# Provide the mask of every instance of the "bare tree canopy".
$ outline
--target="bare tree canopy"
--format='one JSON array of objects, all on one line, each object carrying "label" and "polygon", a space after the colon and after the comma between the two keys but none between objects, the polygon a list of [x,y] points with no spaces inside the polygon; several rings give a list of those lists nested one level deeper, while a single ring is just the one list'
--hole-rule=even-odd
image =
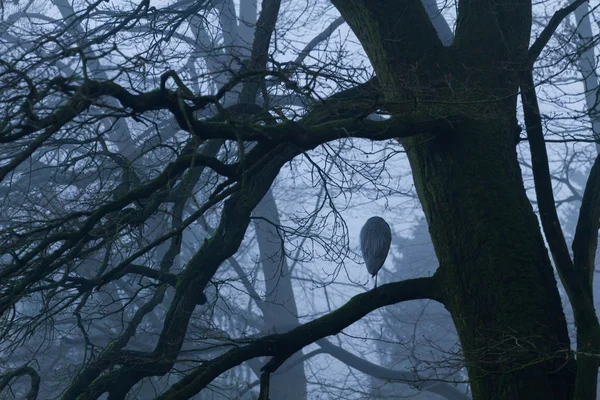
[{"label": "bare tree canopy", "polygon": [[[595,50],[599,31],[593,23],[597,5],[578,0],[566,4],[497,0],[438,4],[432,1],[312,0],[306,2],[273,0],[124,1],[6,0],[1,3],[0,38],[0,392],[4,398],[51,399],[286,399],[335,398],[558,399],[591,400],[597,398],[600,337],[594,282],[600,212],[600,141]],[[359,228],[378,208],[385,209],[385,256],[375,267],[384,283],[367,293],[361,280],[367,277],[358,252]],[[407,248],[423,237],[430,242],[428,267],[409,272],[410,260],[422,262],[426,254]]]}]

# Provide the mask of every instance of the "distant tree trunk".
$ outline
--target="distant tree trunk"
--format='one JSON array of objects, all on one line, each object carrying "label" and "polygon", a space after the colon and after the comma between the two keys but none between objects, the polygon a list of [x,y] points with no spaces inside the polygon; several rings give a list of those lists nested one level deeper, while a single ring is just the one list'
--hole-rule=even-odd
[{"label": "distant tree trunk", "polygon": [[[297,307],[294,296],[291,277],[284,248],[284,240],[278,228],[280,222],[278,209],[271,190],[269,190],[253,212],[254,221],[265,283],[265,297],[261,307],[265,327],[267,331],[280,333],[291,329],[299,324]],[[262,3],[261,17],[257,21],[257,2],[253,0],[245,0],[240,3],[240,21],[237,40],[243,43],[252,43],[252,50],[248,49],[242,52],[249,60],[248,67],[258,70],[266,68],[268,47],[275,26],[274,22],[278,17],[280,1]],[[301,350],[288,359],[280,368],[286,372],[272,376],[269,389],[269,397],[274,400],[305,400],[307,396],[307,385]],[[264,79],[251,79],[243,84],[238,101],[242,105],[257,105],[257,94]]]},{"label": "distant tree trunk", "polygon": [[455,38],[451,47],[444,47],[420,2],[415,0],[403,2],[371,2],[364,0],[332,0],[360,40],[372,63],[386,98],[385,108],[394,118],[412,123],[418,130],[420,121],[439,121],[439,125],[402,140],[411,165],[415,186],[423,207],[440,267],[438,273],[443,289],[444,302],[451,313],[460,338],[474,399],[572,399],[575,374],[570,356],[566,322],[552,268],[536,216],[526,195],[516,154],[516,103],[519,86],[519,71],[526,66],[531,20],[531,4],[506,1],[460,2]]},{"label": "distant tree trunk", "polygon": [[[276,202],[270,189],[254,210],[256,234],[260,252],[260,261],[262,266],[265,282],[265,297],[262,309],[265,327],[268,331],[281,333],[289,330],[299,325],[297,307],[294,296],[291,277],[284,248],[284,239],[278,231],[280,220]],[[301,351],[292,356],[282,365],[281,370],[288,370],[285,373],[272,375],[269,393],[272,400],[303,400],[307,398],[306,378],[303,362],[300,361],[303,355]],[[286,369],[293,365],[291,369]]]}]

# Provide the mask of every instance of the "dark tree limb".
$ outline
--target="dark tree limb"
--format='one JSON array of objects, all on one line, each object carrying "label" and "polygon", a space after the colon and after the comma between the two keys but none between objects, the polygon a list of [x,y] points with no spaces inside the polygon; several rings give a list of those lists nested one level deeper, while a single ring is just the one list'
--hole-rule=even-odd
[{"label": "dark tree limb", "polygon": [[[582,210],[585,214],[580,215],[577,228],[579,234],[577,244],[579,264],[574,264],[570,256],[557,213],[555,203],[547,154],[542,127],[542,122],[536,95],[532,69],[521,72],[521,96],[532,158],[532,167],[536,194],[542,226],[559,275],[567,293],[573,309],[575,322],[577,329],[577,349],[583,352],[577,358],[577,370],[575,394],[575,400],[595,400],[599,361],[597,357],[586,355],[600,349],[600,326],[595,310],[589,270],[585,268],[590,261],[590,255],[585,261],[586,252],[597,246],[598,221],[589,220],[581,223],[581,218],[592,218],[598,214],[598,197],[600,182],[598,167],[596,162],[585,189],[588,194],[584,208],[582,203]],[[591,232],[595,225],[594,239]],[[588,241],[584,242],[586,236]]]},{"label": "dark tree limb", "polygon": [[436,274],[432,277],[412,279],[383,285],[376,289],[356,296],[349,300],[345,305],[330,313],[283,334],[269,335],[253,341],[246,345],[237,347],[230,350],[212,360],[201,365],[175,384],[165,393],[157,398],[161,400],[190,398],[199,392],[222,373],[250,359],[263,356],[271,356],[282,362],[304,347],[327,336],[336,334],[378,308],[404,301],[420,299],[430,299],[442,302]]},{"label": "dark tree limb", "polygon": [[260,377],[260,385],[259,400],[269,400],[270,378],[271,374],[274,372],[285,362],[286,358],[273,357],[266,365],[261,368],[262,373]]},{"label": "dark tree limb", "polygon": [[588,0],[576,0],[567,6],[555,12],[545,28],[531,46],[528,52],[528,61],[529,67],[532,67],[535,62],[548,42],[552,37],[554,33],[560,24],[569,14],[573,12],[581,5]]},{"label": "dark tree limb", "polygon": [[591,293],[592,289],[596,252],[598,241],[598,232],[600,224],[600,156],[597,156],[589,175],[584,192],[575,234],[572,245],[574,266],[576,270],[582,271],[582,278]]},{"label": "dark tree limb", "polygon": [[269,400],[270,380],[270,372],[265,371],[261,374],[260,379],[260,390],[258,398],[258,400]]},{"label": "dark tree limb", "polygon": [[[64,399],[87,398],[91,399],[100,394],[148,376],[164,375],[174,366],[184,341],[189,322],[194,309],[198,303],[198,297],[223,261],[232,256],[239,247],[249,223],[252,211],[270,187],[283,164],[299,154],[302,150],[292,144],[284,144],[273,147],[255,146],[247,158],[253,162],[253,166],[244,173],[246,181],[244,186],[237,190],[225,201],[220,222],[211,238],[206,240],[189,262],[183,272],[179,275],[173,300],[168,310],[164,325],[154,352],[146,353],[122,350],[117,346],[107,346],[106,353],[112,357],[99,357],[97,362],[92,363],[79,374],[63,397]],[[118,368],[102,374],[109,366],[126,365],[126,374]]]},{"label": "dark tree limb", "polygon": [[[549,166],[549,162],[544,140],[542,124],[532,71],[521,72],[521,98],[523,105],[526,129],[532,157],[532,169],[534,178],[536,195],[543,229],[550,248],[551,253],[560,275],[573,270],[573,265],[556,210]],[[564,284],[565,279],[561,276]],[[566,283],[570,281],[569,276]]]},{"label": "dark tree limb", "polygon": [[34,400],[38,397],[41,379],[39,374],[30,366],[25,365],[9,371],[4,374],[0,375],[0,393],[9,385],[11,380],[16,379],[22,376],[27,375],[31,378],[31,383],[30,390],[27,392],[26,397],[27,400]]},{"label": "dark tree limb", "polygon": [[383,108],[382,99],[383,94],[377,77],[372,77],[368,81],[334,94],[321,102],[317,102],[308,113],[302,117],[302,124],[308,126],[344,119],[366,116],[377,111],[379,107]]},{"label": "dark tree limb", "polygon": [[[117,369],[97,379],[94,379],[110,366],[115,364],[136,365],[141,363],[143,367],[150,368],[155,365],[147,360],[151,356],[143,353],[123,350],[130,340],[134,336],[139,325],[147,314],[154,310],[163,300],[167,285],[162,285],[156,290],[151,299],[137,310],[126,327],[121,334],[107,345],[97,358],[84,368],[75,378],[63,395],[63,400],[75,399],[84,400],[96,398],[105,392],[115,388],[110,386],[115,382],[115,375],[121,378],[121,370]],[[130,374],[140,374],[135,370],[131,369],[123,376],[129,378]],[[136,376],[137,380],[129,379],[132,387],[141,377]],[[164,368],[165,362],[159,364]]]},{"label": "dark tree limb", "polygon": [[441,126],[447,126],[449,122],[445,119],[434,119],[429,116],[414,115],[410,117],[394,118],[382,121],[359,120],[351,118],[322,123],[314,126],[307,126],[301,123],[293,122],[287,122],[276,125],[268,126],[253,125],[241,123],[224,123],[220,124],[212,123],[208,124],[200,121],[191,122],[195,130],[201,139],[218,139],[252,141],[267,143],[281,143],[286,142],[293,143],[304,149],[310,149],[329,141],[353,137],[375,140],[383,140],[398,137],[408,137],[431,131]]},{"label": "dark tree limb", "polygon": [[418,383],[418,389],[424,391],[435,393],[449,400],[468,400],[471,398],[455,387],[448,383],[433,380],[429,381],[425,378],[421,378],[412,372],[400,371],[382,367],[365,360],[331,343],[325,339],[321,339],[316,342],[326,353],[334,357],[345,364],[367,375],[380,379],[400,382],[401,383]]}]

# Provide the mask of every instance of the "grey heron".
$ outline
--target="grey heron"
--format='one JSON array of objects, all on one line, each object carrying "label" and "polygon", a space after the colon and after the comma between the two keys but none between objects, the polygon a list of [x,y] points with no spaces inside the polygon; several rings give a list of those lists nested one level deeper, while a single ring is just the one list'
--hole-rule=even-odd
[{"label": "grey heron", "polygon": [[375,284],[374,288],[377,288],[377,274],[383,265],[387,257],[391,242],[391,229],[387,222],[382,217],[370,217],[360,231],[360,242],[362,254],[365,261],[368,272],[375,278]]}]

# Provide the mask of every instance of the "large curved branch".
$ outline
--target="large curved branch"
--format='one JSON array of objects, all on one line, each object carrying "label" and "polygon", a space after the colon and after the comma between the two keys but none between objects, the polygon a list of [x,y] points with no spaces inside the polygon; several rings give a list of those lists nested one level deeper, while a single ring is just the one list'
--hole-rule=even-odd
[{"label": "large curved branch", "polygon": [[180,350],[185,338],[185,333],[193,311],[198,301],[198,294],[202,292],[220,265],[237,251],[243,239],[250,220],[251,213],[270,187],[282,166],[302,151],[298,147],[291,144],[286,144],[267,149],[257,146],[249,153],[247,159],[252,161],[254,153],[263,155],[260,162],[258,159],[255,165],[264,164],[245,172],[244,184],[241,189],[226,200],[223,206],[220,222],[211,238],[206,240],[190,260],[184,270],[179,276],[176,291],[165,320],[164,327],[161,333],[154,353],[159,356],[168,358],[174,364],[176,355]]},{"label": "large curved branch", "polygon": [[205,123],[200,121],[192,122],[194,129],[202,139],[214,138],[275,143],[290,142],[304,149],[311,149],[319,145],[330,141],[347,138],[363,138],[377,141],[382,140],[415,136],[419,134],[444,131],[452,122],[451,118],[432,119],[432,116],[415,114],[410,116],[400,117],[394,117],[384,121],[359,120],[351,118],[323,123],[313,126],[307,126],[294,122],[290,122],[269,126],[228,123]]},{"label": "large curved branch", "polygon": [[365,82],[336,93],[312,107],[312,109],[304,115],[301,121],[304,125],[310,126],[336,120],[340,120],[369,114],[377,111],[377,107],[381,105],[382,93],[381,87],[378,78],[375,76]]},{"label": "large curved branch", "polygon": [[[222,123],[196,120],[191,113],[216,102],[218,97],[207,96],[190,99],[194,104],[194,108],[182,104],[179,97],[173,92],[166,90],[157,90],[140,94],[133,94],[114,82],[105,82],[89,80],[78,87],[71,87],[77,94],[62,107],[54,113],[32,125],[24,125],[20,127],[24,134],[30,134],[46,128],[64,126],[103,96],[112,96],[134,115],[155,110],[168,110],[173,114],[183,130],[190,131],[202,140],[215,139],[254,141],[291,142],[304,146],[312,146],[353,134],[340,134],[340,130],[351,131],[360,128],[364,132],[360,137],[378,140],[412,135],[416,124],[431,122],[432,118],[428,113],[413,113],[403,119],[377,123],[366,121],[358,124],[356,116],[361,114],[356,109],[363,111],[365,116],[376,110],[380,89],[378,81],[373,79],[366,83],[334,95],[326,103],[327,113],[333,115],[323,115],[322,109],[317,113],[310,113],[300,124],[293,122],[263,126],[228,122]],[[197,158],[222,175],[229,176],[234,172],[227,166],[198,154]],[[400,132],[379,138],[377,133],[389,125],[395,125],[393,129],[400,128]],[[0,132],[0,137],[8,141],[7,136]],[[334,121],[337,125],[323,124]],[[331,133],[332,128],[337,128],[337,132]],[[342,112],[349,109],[353,112]],[[391,124],[398,121],[399,125]]]},{"label": "large curved branch", "polygon": [[253,341],[247,345],[234,348],[214,359],[203,364],[171,387],[169,391],[160,396],[161,400],[189,398],[199,392],[222,373],[250,359],[263,356],[273,356],[272,363],[276,365],[304,347],[327,336],[336,334],[378,308],[406,301],[420,299],[431,299],[442,302],[436,274],[431,277],[412,279],[383,285],[374,290],[355,296],[343,306],[336,310],[315,320],[311,321],[283,334],[269,335]]},{"label": "large curved branch", "polygon": [[471,398],[456,388],[445,382],[435,381],[429,381],[418,376],[417,374],[408,372],[395,370],[379,366],[363,359],[331,343],[327,339],[322,339],[316,342],[324,351],[345,364],[363,373],[376,378],[385,380],[398,381],[402,383],[407,383],[420,382],[419,390],[435,393],[449,400],[468,400]]},{"label": "large curved branch", "polygon": [[15,369],[11,370],[4,374],[0,375],[0,393],[8,386],[11,380],[18,378],[25,375],[29,375],[31,380],[31,385],[30,389],[26,395],[26,400],[33,400],[37,399],[39,393],[40,383],[41,379],[39,374],[32,367],[24,365]]}]

